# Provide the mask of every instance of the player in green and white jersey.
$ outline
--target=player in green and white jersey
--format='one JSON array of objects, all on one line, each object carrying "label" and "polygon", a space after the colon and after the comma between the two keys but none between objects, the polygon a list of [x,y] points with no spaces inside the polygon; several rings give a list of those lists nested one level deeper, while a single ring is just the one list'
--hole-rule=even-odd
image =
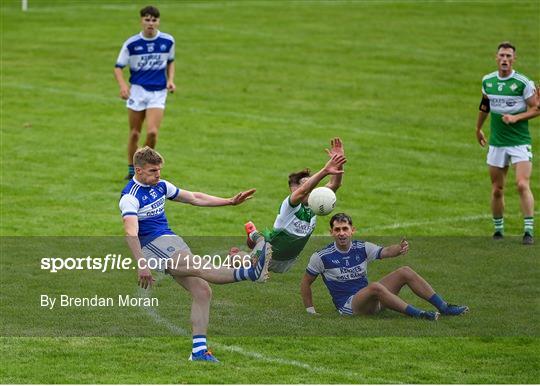
[{"label": "player in green and white jersey", "polygon": [[517,188],[520,196],[520,203],[524,218],[524,229],[523,244],[533,244],[534,210],[534,200],[530,185],[530,178],[532,170],[532,157],[531,140],[527,120],[521,120],[514,123],[506,123],[503,119],[504,114],[517,114],[535,109],[538,103],[533,82],[523,75],[512,69],[515,58],[515,48],[510,42],[502,42],[498,47],[496,58],[498,70],[483,77],[482,84],[482,100],[476,126],[476,137],[481,146],[486,146],[486,138],[481,128],[489,113],[490,117],[490,130],[489,149],[487,157],[492,186],[492,193],[491,206],[495,228],[494,239],[502,239],[504,232],[504,186],[509,164],[515,168]]},{"label": "player in green and white jersey", "polygon": [[266,230],[262,232],[257,231],[252,223],[245,224],[248,235],[248,245],[264,235],[265,239],[272,245],[272,260],[269,267],[269,271],[280,273],[286,272],[294,265],[314,230],[316,225],[316,216],[306,204],[310,193],[320,182],[325,176],[332,176],[326,187],[336,191],[341,185],[343,171],[343,166],[346,162],[343,146],[340,138],[333,138],[331,142],[331,150],[326,150],[330,158],[324,167],[312,176],[309,169],[290,174],[288,182],[291,194],[285,198],[281,204],[272,230]]}]

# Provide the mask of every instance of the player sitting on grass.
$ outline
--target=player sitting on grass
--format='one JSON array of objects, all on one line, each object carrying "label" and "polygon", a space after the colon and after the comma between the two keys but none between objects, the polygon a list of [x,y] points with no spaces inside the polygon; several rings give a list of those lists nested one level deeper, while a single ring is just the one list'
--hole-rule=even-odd
[{"label": "player sitting on grass", "polygon": [[292,267],[311,236],[316,225],[316,216],[306,204],[310,193],[325,176],[332,175],[331,179],[326,186],[335,192],[341,185],[343,171],[343,166],[346,162],[342,143],[339,138],[333,138],[331,142],[331,150],[326,150],[330,158],[324,167],[312,176],[308,168],[299,172],[290,174],[288,183],[291,193],[282,202],[272,231],[266,230],[261,233],[256,230],[254,224],[250,222],[246,224],[246,232],[248,236],[247,244],[251,249],[257,240],[263,237],[272,245],[272,260],[269,267],[269,271],[280,273],[286,272]]},{"label": "player sitting on grass", "polygon": [[246,280],[262,282],[266,280],[269,262],[271,258],[271,246],[262,239],[258,241],[252,252],[253,262],[250,267],[232,268],[225,264],[216,267],[198,264],[185,241],[170,229],[164,212],[166,199],[196,206],[211,207],[241,204],[252,197],[256,189],[241,192],[230,198],[222,198],[199,192],[192,192],[178,188],[167,181],[160,179],[160,171],[164,161],[161,155],[147,146],[135,152],[133,159],[135,175],[122,191],[119,205],[122,215],[127,242],[138,264],[138,275],[139,285],[146,290],[154,281],[150,268],[168,273],[193,296],[191,315],[193,338],[193,348],[190,360],[218,362],[216,358],[207,350],[206,337],[209,319],[211,289],[208,283],[223,284]]},{"label": "player sitting on grass", "polygon": [[[383,247],[367,242],[352,240],[355,231],[351,217],[344,213],[338,213],[330,219],[330,230],[335,242],[316,252],[312,255],[301,283],[301,293],[304,305],[308,313],[317,314],[313,305],[311,286],[320,273],[332,297],[334,304],[341,315],[357,315],[376,314],[384,307],[414,317],[431,320],[437,320],[440,315],[460,315],[468,311],[468,307],[448,304],[440,297],[424,279],[409,267],[405,266],[394,271],[383,278],[379,281],[368,284],[367,273],[367,264],[376,259],[382,259],[407,254],[409,247],[408,243],[404,238],[400,244]],[[419,297],[426,300],[435,306],[439,312],[421,310],[403,301],[398,295],[405,284]]]}]

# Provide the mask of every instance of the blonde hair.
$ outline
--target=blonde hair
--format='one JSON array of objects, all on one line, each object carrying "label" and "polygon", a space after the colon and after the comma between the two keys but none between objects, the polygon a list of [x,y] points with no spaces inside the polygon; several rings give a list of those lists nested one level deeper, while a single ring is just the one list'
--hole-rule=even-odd
[{"label": "blonde hair", "polygon": [[133,157],[133,165],[139,167],[143,167],[147,164],[159,165],[164,163],[163,157],[156,151],[148,146],[138,149],[135,153]]}]

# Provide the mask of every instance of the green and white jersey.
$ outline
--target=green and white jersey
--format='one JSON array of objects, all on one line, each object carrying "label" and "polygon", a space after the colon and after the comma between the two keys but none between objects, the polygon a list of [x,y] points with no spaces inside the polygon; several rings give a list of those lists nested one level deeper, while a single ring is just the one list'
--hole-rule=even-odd
[{"label": "green and white jersey", "polygon": [[301,203],[296,206],[292,206],[290,202],[290,195],[282,203],[275,221],[273,230],[264,232],[266,240],[270,242],[272,246],[272,259],[281,261],[295,259],[301,252],[305,246],[314,230],[316,225],[316,217],[310,208]]},{"label": "green and white jersey", "polygon": [[491,117],[490,126],[491,130],[489,144],[496,147],[526,145],[531,143],[531,139],[528,127],[528,121],[526,120],[513,124],[505,124],[502,119],[503,114],[515,114],[523,112],[527,110],[527,105],[526,100],[535,94],[535,87],[533,82],[523,75],[514,71],[507,78],[500,78],[497,70],[483,77],[482,82],[482,92],[489,98],[490,104]]}]

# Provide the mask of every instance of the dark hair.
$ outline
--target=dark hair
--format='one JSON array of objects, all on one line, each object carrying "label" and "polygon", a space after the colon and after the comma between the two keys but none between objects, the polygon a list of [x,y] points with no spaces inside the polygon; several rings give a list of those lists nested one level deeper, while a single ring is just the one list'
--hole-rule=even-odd
[{"label": "dark hair", "polygon": [[160,14],[159,9],[153,6],[146,6],[140,10],[140,16],[142,17],[146,17],[144,16],[149,15],[153,17],[158,18],[160,17]]},{"label": "dark hair", "polygon": [[508,41],[504,41],[499,44],[497,50],[498,51],[502,48],[509,48],[513,50],[515,53],[516,49],[515,46],[511,43]]},{"label": "dark hair", "polygon": [[310,169],[306,168],[304,170],[290,174],[288,178],[288,184],[290,188],[293,185],[299,185],[301,179],[311,176]]},{"label": "dark hair", "polygon": [[338,213],[334,215],[333,215],[331,219],[330,220],[330,228],[333,228],[334,222],[346,222],[352,226],[353,224],[352,218],[348,215],[344,213]]}]

